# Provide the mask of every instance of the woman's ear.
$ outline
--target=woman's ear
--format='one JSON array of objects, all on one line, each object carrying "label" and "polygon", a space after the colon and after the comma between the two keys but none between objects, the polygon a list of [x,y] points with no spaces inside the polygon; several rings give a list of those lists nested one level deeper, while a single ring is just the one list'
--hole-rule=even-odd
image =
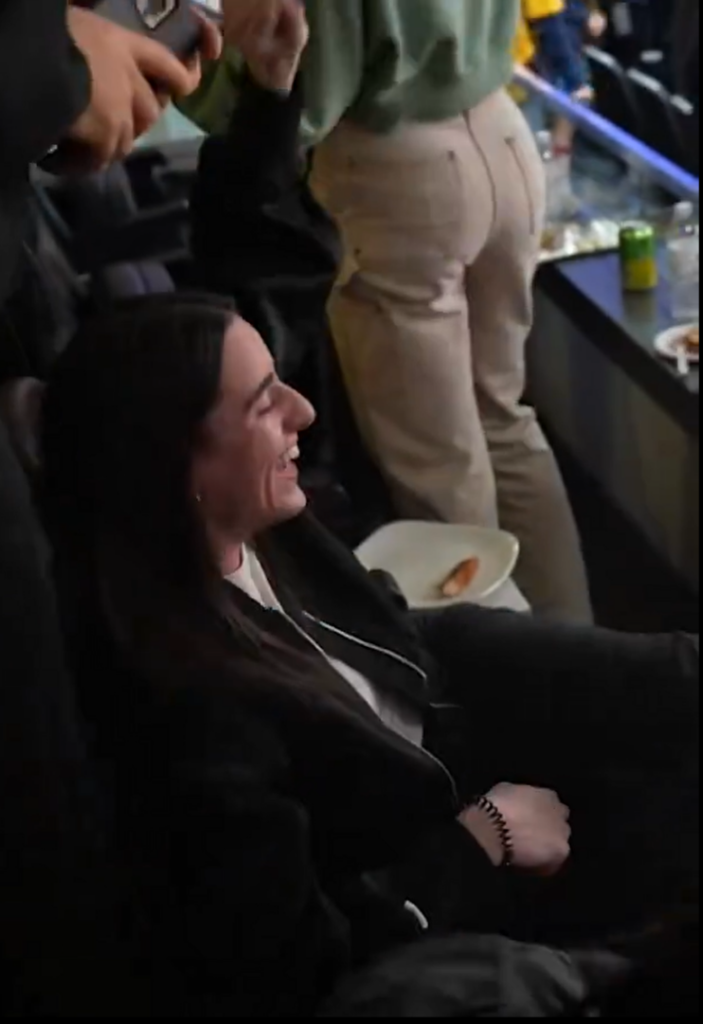
[{"label": "woman's ear", "polygon": [[202,467],[200,466],[197,454],[194,458],[190,476],[190,486],[189,490],[193,504],[199,507],[203,506],[203,498],[205,487],[204,473]]}]

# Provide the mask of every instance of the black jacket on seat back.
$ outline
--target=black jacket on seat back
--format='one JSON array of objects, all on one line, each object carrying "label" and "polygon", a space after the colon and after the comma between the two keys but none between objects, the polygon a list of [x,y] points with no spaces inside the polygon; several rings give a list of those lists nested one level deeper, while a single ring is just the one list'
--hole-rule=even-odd
[{"label": "black jacket on seat back", "polygon": [[198,283],[213,292],[235,296],[243,316],[262,334],[274,353],[280,373],[284,380],[294,379],[311,351],[319,349],[327,322],[326,306],[341,263],[342,247],[335,224],[310,193],[298,141],[303,101],[298,85],[291,98],[263,90],[247,78],[227,135],[208,138],[202,146],[199,170],[192,196],[193,224],[193,251]]}]

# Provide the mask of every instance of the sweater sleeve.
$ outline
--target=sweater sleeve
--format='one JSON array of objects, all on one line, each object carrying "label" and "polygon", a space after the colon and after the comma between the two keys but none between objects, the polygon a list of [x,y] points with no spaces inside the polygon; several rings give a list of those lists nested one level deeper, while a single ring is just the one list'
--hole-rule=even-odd
[{"label": "sweater sleeve", "polygon": [[0,179],[11,180],[24,173],[28,164],[40,159],[61,137],[87,106],[90,98],[91,84],[87,65],[70,38],[66,21],[67,0],[0,0]]},{"label": "sweater sleeve", "polygon": [[325,307],[336,277],[340,258],[338,235],[335,226],[309,194],[299,140],[303,96],[299,84],[291,96],[264,90],[251,81],[243,80],[239,100],[225,134],[212,136],[204,141],[192,196],[193,248],[198,286],[237,298],[240,311],[268,341],[283,374],[292,371],[306,349],[318,351],[326,325]]},{"label": "sweater sleeve", "polygon": [[[364,0],[337,0],[321,3],[314,0],[305,0],[311,29],[310,41],[302,63],[302,75],[305,109],[302,127],[303,144],[312,146],[331,133],[357,99],[362,88],[365,65]],[[243,60],[235,50],[229,49],[221,61],[207,70],[202,84],[195,94],[179,104],[181,111],[208,133],[221,133],[225,131],[240,97],[243,74]]]},{"label": "sweater sleeve", "polygon": [[304,139],[310,143],[318,143],[333,131],[355,103],[361,92],[366,71],[367,46],[365,9],[367,0],[337,0],[333,3],[321,3],[317,0],[307,0],[308,17],[310,22],[311,38],[303,64],[303,75],[305,99],[305,114],[303,124]]},{"label": "sweater sleeve", "polygon": [[[201,249],[212,247],[214,236],[223,234],[222,244],[233,243],[232,230],[240,228],[239,219],[247,215],[247,219],[264,204],[277,201],[301,180],[300,152],[298,143],[302,104],[299,83],[291,96],[261,88],[244,75],[239,86],[239,97],[225,132],[206,139],[201,149],[198,173],[194,188],[193,201],[197,256],[202,254]],[[197,240],[202,237],[202,246]]]}]

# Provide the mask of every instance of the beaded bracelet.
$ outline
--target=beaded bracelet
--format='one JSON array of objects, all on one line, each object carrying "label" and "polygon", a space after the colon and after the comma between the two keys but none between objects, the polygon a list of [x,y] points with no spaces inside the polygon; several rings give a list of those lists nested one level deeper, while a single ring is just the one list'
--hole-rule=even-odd
[{"label": "beaded bracelet", "polygon": [[505,818],[499,809],[490,798],[484,795],[476,799],[475,806],[486,815],[497,831],[502,845],[504,857],[501,867],[506,868],[512,868],[514,860],[514,845],[511,831]]}]

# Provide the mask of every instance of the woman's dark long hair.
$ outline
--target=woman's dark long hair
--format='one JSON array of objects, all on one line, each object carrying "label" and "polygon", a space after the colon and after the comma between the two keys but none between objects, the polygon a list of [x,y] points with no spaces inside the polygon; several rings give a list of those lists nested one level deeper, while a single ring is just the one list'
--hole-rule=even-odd
[{"label": "woman's dark long hair", "polygon": [[[216,296],[175,294],[131,302],[83,328],[59,362],[48,389],[44,417],[45,502],[48,526],[57,552],[58,575],[80,633],[85,615],[95,612],[129,662],[164,683],[201,679],[204,673],[263,695],[273,689],[317,702],[335,698],[334,688],[315,680],[314,661],[276,643],[239,610],[222,578],[208,543],[191,484],[191,465],[204,421],[219,397],[225,335],[237,314],[233,304]],[[347,703],[341,686],[335,703]]]}]

